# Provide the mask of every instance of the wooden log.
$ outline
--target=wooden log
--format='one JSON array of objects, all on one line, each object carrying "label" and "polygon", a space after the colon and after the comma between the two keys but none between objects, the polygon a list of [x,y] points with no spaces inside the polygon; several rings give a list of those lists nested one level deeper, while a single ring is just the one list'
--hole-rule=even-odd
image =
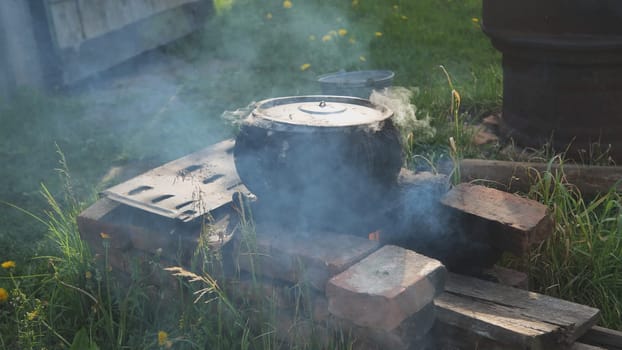
[{"label": "wooden log", "polygon": [[600,346],[607,349],[616,350],[622,350],[622,332],[597,326],[594,326],[585,333],[579,340],[584,343],[596,346]]},{"label": "wooden log", "polygon": [[600,193],[604,193],[614,188],[618,191],[622,191],[622,167],[616,166],[588,166],[572,164],[563,164],[565,165],[530,162],[518,162],[475,159],[463,159],[460,163],[461,181],[466,182],[483,182],[490,186],[497,186],[502,189],[514,192],[528,192],[530,188],[537,180],[542,173],[548,170],[555,174],[563,170],[566,180],[577,188],[583,196],[592,197]]},{"label": "wooden log", "polygon": [[553,222],[545,205],[522,197],[495,189],[482,186],[463,183],[456,186],[441,198],[441,203],[460,212],[468,214],[489,224],[484,229],[489,232],[490,243],[497,248],[521,255],[531,246],[542,241],[553,232]]},{"label": "wooden log", "polygon": [[544,349],[567,348],[596,323],[599,315],[598,309],[543,295],[465,276],[449,273],[444,293],[435,299],[438,321],[453,326],[506,345],[510,348],[531,349]]}]

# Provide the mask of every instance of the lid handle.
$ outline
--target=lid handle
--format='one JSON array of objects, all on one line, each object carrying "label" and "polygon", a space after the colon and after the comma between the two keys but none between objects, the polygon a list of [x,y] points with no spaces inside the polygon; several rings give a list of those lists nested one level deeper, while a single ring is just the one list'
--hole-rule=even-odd
[{"label": "lid handle", "polygon": [[342,113],[347,110],[347,105],[340,103],[328,103],[324,100],[320,100],[319,105],[316,101],[312,103],[303,104],[298,107],[299,110],[306,113],[314,115],[332,115]]}]

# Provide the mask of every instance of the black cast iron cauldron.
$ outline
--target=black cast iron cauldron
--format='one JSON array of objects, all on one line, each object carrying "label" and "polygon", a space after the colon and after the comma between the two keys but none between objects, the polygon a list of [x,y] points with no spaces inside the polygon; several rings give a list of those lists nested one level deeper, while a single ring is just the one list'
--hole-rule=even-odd
[{"label": "black cast iron cauldron", "polygon": [[258,198],[263,208],[268,207],[287,224],[303,224],[315,227],[331,226],[337,223],[343,227],[352,227],[346,223],[359,221],[369,213],[380,210],[388,192],[393,188],[402,164],[400,137],[391,120],[392,112],[383,106],[374,105],[368,100],[352,97],[330,96],[298,96],[271,99],[260,102],[248,117],[244,120],[234,148],[235,165],[241,180]]}]

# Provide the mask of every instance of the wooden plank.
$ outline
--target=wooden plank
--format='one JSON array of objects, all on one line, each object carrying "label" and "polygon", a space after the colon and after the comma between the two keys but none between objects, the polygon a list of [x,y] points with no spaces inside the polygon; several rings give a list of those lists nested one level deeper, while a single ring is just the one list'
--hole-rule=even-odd
[{"label": "wooden plank", "polygon": [[52,32],[57,46],[62,49],[70,49],[77,48],[85,40],[84,36],[77,4],[75,1],[68,0],[66,1],[59,1],[51,3],[48,2],[48,11],[50,18],[50,29]]},{"label": "wooden plank", "polygon": [[592,197],[599,193],[604,193],[614,188],[618,191],[622,191],[622,166],[588,166],[573,164],[564,164],[562,168],[558,163],[550,165],[546,163],[500,161],[496,160],[463,159],[460,163],[461,180],[465,182],[482,181],[493,186],[497,185],[506,190],[528,192],[530,188],[537,180],[542,173],[550,169],[551,173],[556,174],[562,170],[567,182],[577,187],[583,196]]},{"label": "wooden plank", "polygon": [[553,222],[546,206],[541,203],[488,187],[464,183],[456,186],[441,198],[441,203],[448,207],[486,221],[493,224],[488,229],[491,233],[490,238],[491,242],[495,247],[512,252],[519,255],[524,253],[533,244],[539,243],[551,234],[553,230]]},{"label": "wooden plank", "polygon": [[[69,84],[96,72],[108,68],[143,52],[168,43],[190,33],[199,28],[209,11],[209,2],[205,0],[175,0],[168,1],[136,0],[44,0],[49,16],[49,27],[55,51],[59,57],[63,72],[62,83]],[[32,60],[38,59],[38,55],[30,55]]]},{"label": "wooden plank", "polygon": [[[83,28],[86,39],[90,39],[124,27],[134,22],[145,19],[162,12],[173,9],[177,7],[185,4],[198,2],[200,0],[169,0],[165,1],[139,0],[124,1],[120,0],[77,0],[77,7],[80,13],[79,20]],[[131,11],[122,11],[126,8]]]},{"label": "wooden plank", "polygon": [[40,87],[44,81],[43,71],[39,59],[40,52],[36,40],[35,25],[37,20],[32,17],[29,6],[28,1],[0,1],[0,55],[3,56],[1,60],[5,65],[0,70],[4,71],[0,76],[4,75],[8,79],[5,81],[0,81],[0,85],[5,85],[5,89],[9,92],[18,87]]},{"label": "wooden plank", "polygon": [[455,350],[472,350],[476,349],[481,350],[525,350],[525,348],[518,345],[513,345],[501,343],[492,339],[479,335],[472,331],[441,322],[436,322],[431,331],[431,337],[435,340],[436,344],[430,349]]},{"label": "wooden plank", "polygon": [[106,0],[105,3],[105,17],[107,20],[107,30],[115,30],[119,29],[135,20],[135,17],[130,13],[125,11],[124,1],[120,0]]},{"label": "wooden plank", "polygon": [[452,325],[483,337],[488,338],[509,346],[519,344],[519,348],[538,349],[545,349],[547,344],[555,343],[549,335],[555,331],[556,327],[543,323],[519,318],[517,313],[510,308],[492,303],[478,302],[450,293],[445,293],[435,299],[435,304],[437,308],[437,320]]},{"label": "wooden plank", "polygon": [[90,0],[76,0],[79,13],[79,19],[86,40],[99,36],[107,32],[107,23],[105,8],[105,3],[108,1]]},{"label": "wooden plank", "polygon": [[[431,337],[435,340],[436,344],[430,349],[471,350],[475,349],[484,350],[524,350],[525,348],[516,344],[512,345],[508,344],[504,344],[478,335],[456,327],[439,322],[437,322],[431,332]],[[571,350],[605,350],[608,348],[576,342],[566,347],[561,348]]]},{"label": "wooden plank", "polygon": [[622,332],[617,330],[609,329],[597,326],[594,326],[585,333],[579,340],[584,343],[603,347],[607,349],[618,350],[622,350]]},{"label": "wooden plank", "polygon": [[501,343],[531,349],[545,349],[570,345],[596,323],[599,313],[597,309],[544,295],[456,274],[449,274],[444,293],[435,300],[439,321],[461,328]]},{"label": "wooden plank", "polygon": [[581,343],[575,342],[570,348],[570,350],[605,350],[608,348],[605,348],[597,346]]},{"label": "wooden plank", "polygon": [[[171,42],[184,36],[202,27],[203,22],[210,10],[209,3],[202,1],[192,1],[171,9],[153,14],[149,17],[133,21],[115,30],[102,31],[103,25],[99,19],[91,26],[88,40],[83,40],[70,47],[60,47],[59,55],[63,70],[62,83],[71,84],[92,74],[101,71],[133,57],[141,53]],[[89,14],[90,18],[96,14]]]}]

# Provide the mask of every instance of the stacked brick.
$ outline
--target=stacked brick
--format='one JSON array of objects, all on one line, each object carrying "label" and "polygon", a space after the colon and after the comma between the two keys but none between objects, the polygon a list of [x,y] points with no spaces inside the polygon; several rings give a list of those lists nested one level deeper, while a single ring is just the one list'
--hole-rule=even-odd
[{"label": "stacked brick", "polygon": [[[351,336],[357,349],[422,349],[430,341],[426,337],[435,320],[433,299],[443,291],[446,274],[445,267],[438,261],[406,249],[390,245],[382,246],[377,242],[353,236],[329,233],[316,233],[312,235],[299,235],[291,233],[257,229],[252,253],[245,251],[243,237],[236,242],[236,254],[240,269],[271,280],[307,285],[313,290],[311,294],[313,309],[311,314],[316,326],[327,328],[327,332],[342,332]],[[301,332],[298,328],[292,328],[291,332]]]}]

